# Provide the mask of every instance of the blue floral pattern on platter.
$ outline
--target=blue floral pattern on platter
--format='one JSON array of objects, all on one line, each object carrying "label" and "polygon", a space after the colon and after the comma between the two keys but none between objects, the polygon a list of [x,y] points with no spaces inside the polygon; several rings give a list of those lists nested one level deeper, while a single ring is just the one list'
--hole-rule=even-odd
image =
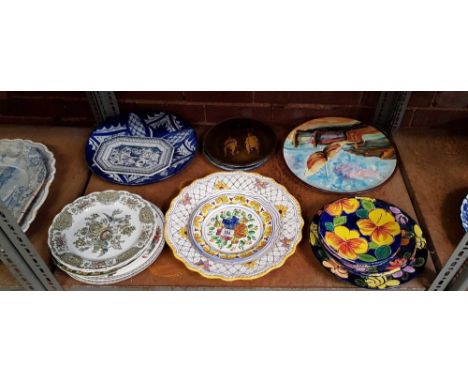
[{"label": "blue floral pattern on platter", "polygon": [[164,112],[139,112],[120,115],[109,119],[95,129],[90,135],[86,148],[86,159],[91,170],[98,175],[109,182],[127,185],[142,185],[157,182],[176,174],[189,164],[196,154],[197,148],[197,137],[195,131],[189,124],[172,114]]},{"label": "blue floral pattern on platter", "polygon": [[462,225],[465,231],[468,232],[468,194],[464,199],[461,205],[461,211],[460,215],[462,223]]}]

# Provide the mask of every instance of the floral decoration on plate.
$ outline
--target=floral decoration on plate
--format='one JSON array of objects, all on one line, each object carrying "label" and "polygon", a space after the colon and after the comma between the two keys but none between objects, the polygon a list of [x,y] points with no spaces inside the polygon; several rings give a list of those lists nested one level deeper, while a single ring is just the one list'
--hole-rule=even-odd
[{"label": "floral decoration on plate", "polygon": [[102,192],[97,192],[81,197],[64,207],[60,213],[55,217],[49,230],[49,247],[55,260],[72,270],[82,272],[105,271],[109,272],[127,264],[139,256],[149,245],[159,226],[157,222],[154,210],[150,204],[137,195],[124,191],[109,190]]},{"label": "floral decoration on plate", "polygon": [[362,266],[358,264],[351,264],[340,261],[331,256],[327,248],[323,246],[319,237],[319,232],[320,216],[325,212],[321,209],[314,217],[310,227],[310,234],[309,239],[313,252],[323,267],[340,279],[351,283],[360,287],[372,289],[384,289],[397,286],[411,280],[421,272],[427,260],[427,254],[426,241],[418,224],[410,217],[396,207],[392,206],[399,216],[402,232],[401,248],[397,253],[381,270],[376,266]]},{"label": "floral decoration on plate", "polygon": [[208,198],[201,203],[199,208],[192,215],[189,225],[189,232],[194,244],[204,255],[215,260],[231,262],[245,262],[254,260],[267,250],[276,239],[279,230],[280,220],[280,214],[266,199],[243,192],[224,192]]},{"label": "floral decoration on plate", "polygon": [[460,210],[460,216],[462,223],[462,225],[465,231],[468,232],[468,194],[464,199],[461,205]]},{"label": "floral decoration on plate", "polygon": [[[280,267],[294,252],[297,245],[301,241],[303,221],[299,204],[293,196],[289,194],[285,187],[276,183],[273,179],[252,173],[234,171],[214,173],[206,177],[196,180],[190,185],[181,190],[180,194],[172,201],[169,209],[166,214],[165,239],[176,257],[180,260],[190,269],[208,278],[218,278],[228,281],[254,279],[262,276],[274,269]],[[264,199],[276,209],[280,218],[277,238],[268,250],[255,260],[242,263],[220,262],[204,254],[191,240],[187,231],[192,215],[208,197],[227,192],[227,191],[239,194],[256,195],[260,198]]]},{"label": "floral decoration on plate", "polygon": [[396,255],[400,248],[402,237],[402,229],[400,225],[403,221],[398,209],[380,200],[366,197],[352,197],[350,198],[342,198],[327,205],[320,216],[319,227],[319,238],[330,254],[340,261],[344,261],[348,264],[356,264],[368,266],[381,266],[386,264]]}]

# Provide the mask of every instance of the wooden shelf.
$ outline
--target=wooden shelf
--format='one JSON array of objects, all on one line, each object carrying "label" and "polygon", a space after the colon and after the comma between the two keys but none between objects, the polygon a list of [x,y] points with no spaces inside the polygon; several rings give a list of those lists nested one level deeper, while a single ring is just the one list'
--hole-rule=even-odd
[{"label": "wooden shelf", "polygon": [[397,144],[402,161],[400,167],[407,176],[407,185],[416,207],[423,219],[422,225],[426,227],[426,233],[430,238],[437,253],[436,264],[439,269],[445,264],[462,238],[464,234],[460,218],[460,206],[463,199],[468,193],[468,130],[464,128],[435,128],[433,129],[402,129],[396,134],[394,139]]}]

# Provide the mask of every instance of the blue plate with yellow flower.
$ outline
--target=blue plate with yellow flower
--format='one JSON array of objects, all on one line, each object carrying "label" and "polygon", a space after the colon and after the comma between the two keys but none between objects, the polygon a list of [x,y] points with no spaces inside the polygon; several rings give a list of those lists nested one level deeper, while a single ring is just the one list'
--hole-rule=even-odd
[{"label": "blue plate with yellow flower", "polygon": [[319,237],[319,228],[321,217],[324,213],[324,210],[318,211],[314,217],[310,227],[310,244],[315,255],[323,267],[340,279],[351,283],[360,287],[372,289],[385,289],[398,286],[412,279],[421,272],[427,260],[427,254],[426,241],[420,227],[412,218],[395,206],[391,206],[398,222],[401,228],[401,246],[395,255],[384,265],[379,266],[373,265],[362,266],[359,264],[353,264],[334,257],[322,243]]},{"label": "blue plate with yellow flower", "polygon": [[384,270],[386,266],[399,252],[403,241],[408,239],[402,236],[408,231],[401,226],[409,221],[401,215],[399,209],[381,200],[365,197],[349,197],[337,200],[325,206],[319,221],[319,239],[332,257],[351,268],[360,271],[370,268],[376,268],[379,272]]}]

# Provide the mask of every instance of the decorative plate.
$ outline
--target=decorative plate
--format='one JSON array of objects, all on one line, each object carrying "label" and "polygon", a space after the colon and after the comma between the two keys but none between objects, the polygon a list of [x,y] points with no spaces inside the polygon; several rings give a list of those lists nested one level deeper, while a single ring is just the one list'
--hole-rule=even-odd
[{"label": "decorative plate", "polygon": [[48,242],[52,255],[58,263],[62,264],[71,270],[91,273],[99,270],[108,272],[122,267],[135,259],[147,249],[159,226],[156,215],[150,204],[137,195],[122,191],[109,190],[102,192],[97,192],[81,197],[64,207],[60,213],[55,217],[49,230],[49,237]]},{"label": "decorative plate", "polygon": [[241,118],[237,119],[229,119],[217,125],[211,129],[205,134],[203,146],[203,150],[208,160],[217,166],[226,169],[240,170],[256,168],[262,164],[271,156],[275,149],[276,139],[274,132],[268,127],[261,122],[250,119]]},{"label": "decorative plate", "polygon": [[0,140],[0,199],[3,203],[10,211],[15,219],[19,222],[27,212],[36,195],[40,192],[46,178],[47,170],[40,149],[29,141],[23,140]]},{"label": "decorative plate", "polygon": [[55,177],[56,169],[55,165],[56,161],[52,152],[44,145],[40,143],[25,140],[25,142],[33,147],[37,148],[41,155],[46,169],[46,176],[43,184],[39,191],[34,198],[19,223],[23,231],[25,232],[29,229],[30,225],[34,220],[40,208],[45,201],[48,195],[50,187]]},{"label": "decorative plate", "polygon": [[395,148],[390,141],[382,132],[371,126],[350,118],[319,118],[307,122],[299,126],[290,132],[284,143],[283,150],[284,159],[290,170],[305,183],[321,190],[340,193],[352,193],[365,191],[377,187],[389,179],[396,169],[397,161]]},{"label": "decorative plate", "polygon": [[[190,269],[208,278],[218,278],[228,281],[254,279],[262,276],[274,269],[280,267],[294,252],[297,245],[301,241],[303,221],[299,204],[293,196],[289,194],[285,187],[277,183],[272,179],[257,174],[237,171],[235,172],[218,172],[197,180],[190,185],[181,190],[180,194],[172,201],[169,209],[166,214],[165,237],[166,241],[171,248],[176,258],[180,260]],[[211,195],[218,193],[224,193],[227,191],[254,194],[266,200],[275,207],[280,217],[280,224],[278,238],[272,245],[269,251],[253,261],[242,263],[222,263],[206,257],[196,248],[190,239],[188,229],[190,218],[201,202]]]},{"label": "decorative plate", "polygon": [[462,223],[462,225],[465,231],[468,232],[468,194],[463,201],[461,205],[461,211],[460,215]]},{"label": "decorative plate", "polygon": [[421,272],[427,260],[427,254],[426,241],[418,224],[408,215],[400,210],[400,218],[406,221],[405,225],[408,229],[403,240],[401,249],[395,258],[388,263],[384,272],[371,272],[374,270],[369,268],[365,269],[366,273],[360,273],[354,270],[348,268],[334,259],[323,246],[319,240],[318,225],[322,211],[320,210],[314,217],[310,227],[310,242],[313,252],[323,267],[324,267],[342,281],[347,281],[360,287],[372,289],[384,289],[397,286],[411,280]]},{"label": "decorative plate", "polygon": [[115,183],[127,185],[142,185],[160,181],[178,173],[195,157],[197,148],[197,139],[195,131],[191,126],[175,115],[163,112],[150,112],[146,113],[134,113],[124,114],[107,120],[93,131],[90,136],[86,148],[86,159],[91,170],[106,180]]},{"label": "decorative plate", "polygon": [[200,203],[197,209],[193,212],[189,221],[189,235],[192,242],[204,256],[215,261],[230,263],[240,263],[252,261],[259,257],[268,250],[275,241],[279,233],[280,217],[278,212],[273,205],[263,198],[244,192],[235,191],[219,193],[209,197]]},{"label": "decorative plate", "polygon": [[330,255],[340,262],[351,268],[355,266],[360,268],[371,267],[378,267],[379,271],[385,268],[386,264],[395,256],[400,249],[403,229],[399,224],[402,223],[400,210],[383,201],[365,197],[352,197],[339,199],[327,205],[320,216],[319,227],[319,239]]},{"label": "decorative plate", "polygon": [[164,222],[164,217],[160,209],[151,203],[155,213],[158,226],[155,235],[151,241],[147,250],[136,259],[128,264],[110,273],[90,275],[84,275],[79,272],[75,272],[57,262],[58,266],[71,277],[81,282],[96,285],[105,285],[112,284],[126,280],[142,272],[155,262],[162,251],[165,244],[162,233],[162,229]]}]

